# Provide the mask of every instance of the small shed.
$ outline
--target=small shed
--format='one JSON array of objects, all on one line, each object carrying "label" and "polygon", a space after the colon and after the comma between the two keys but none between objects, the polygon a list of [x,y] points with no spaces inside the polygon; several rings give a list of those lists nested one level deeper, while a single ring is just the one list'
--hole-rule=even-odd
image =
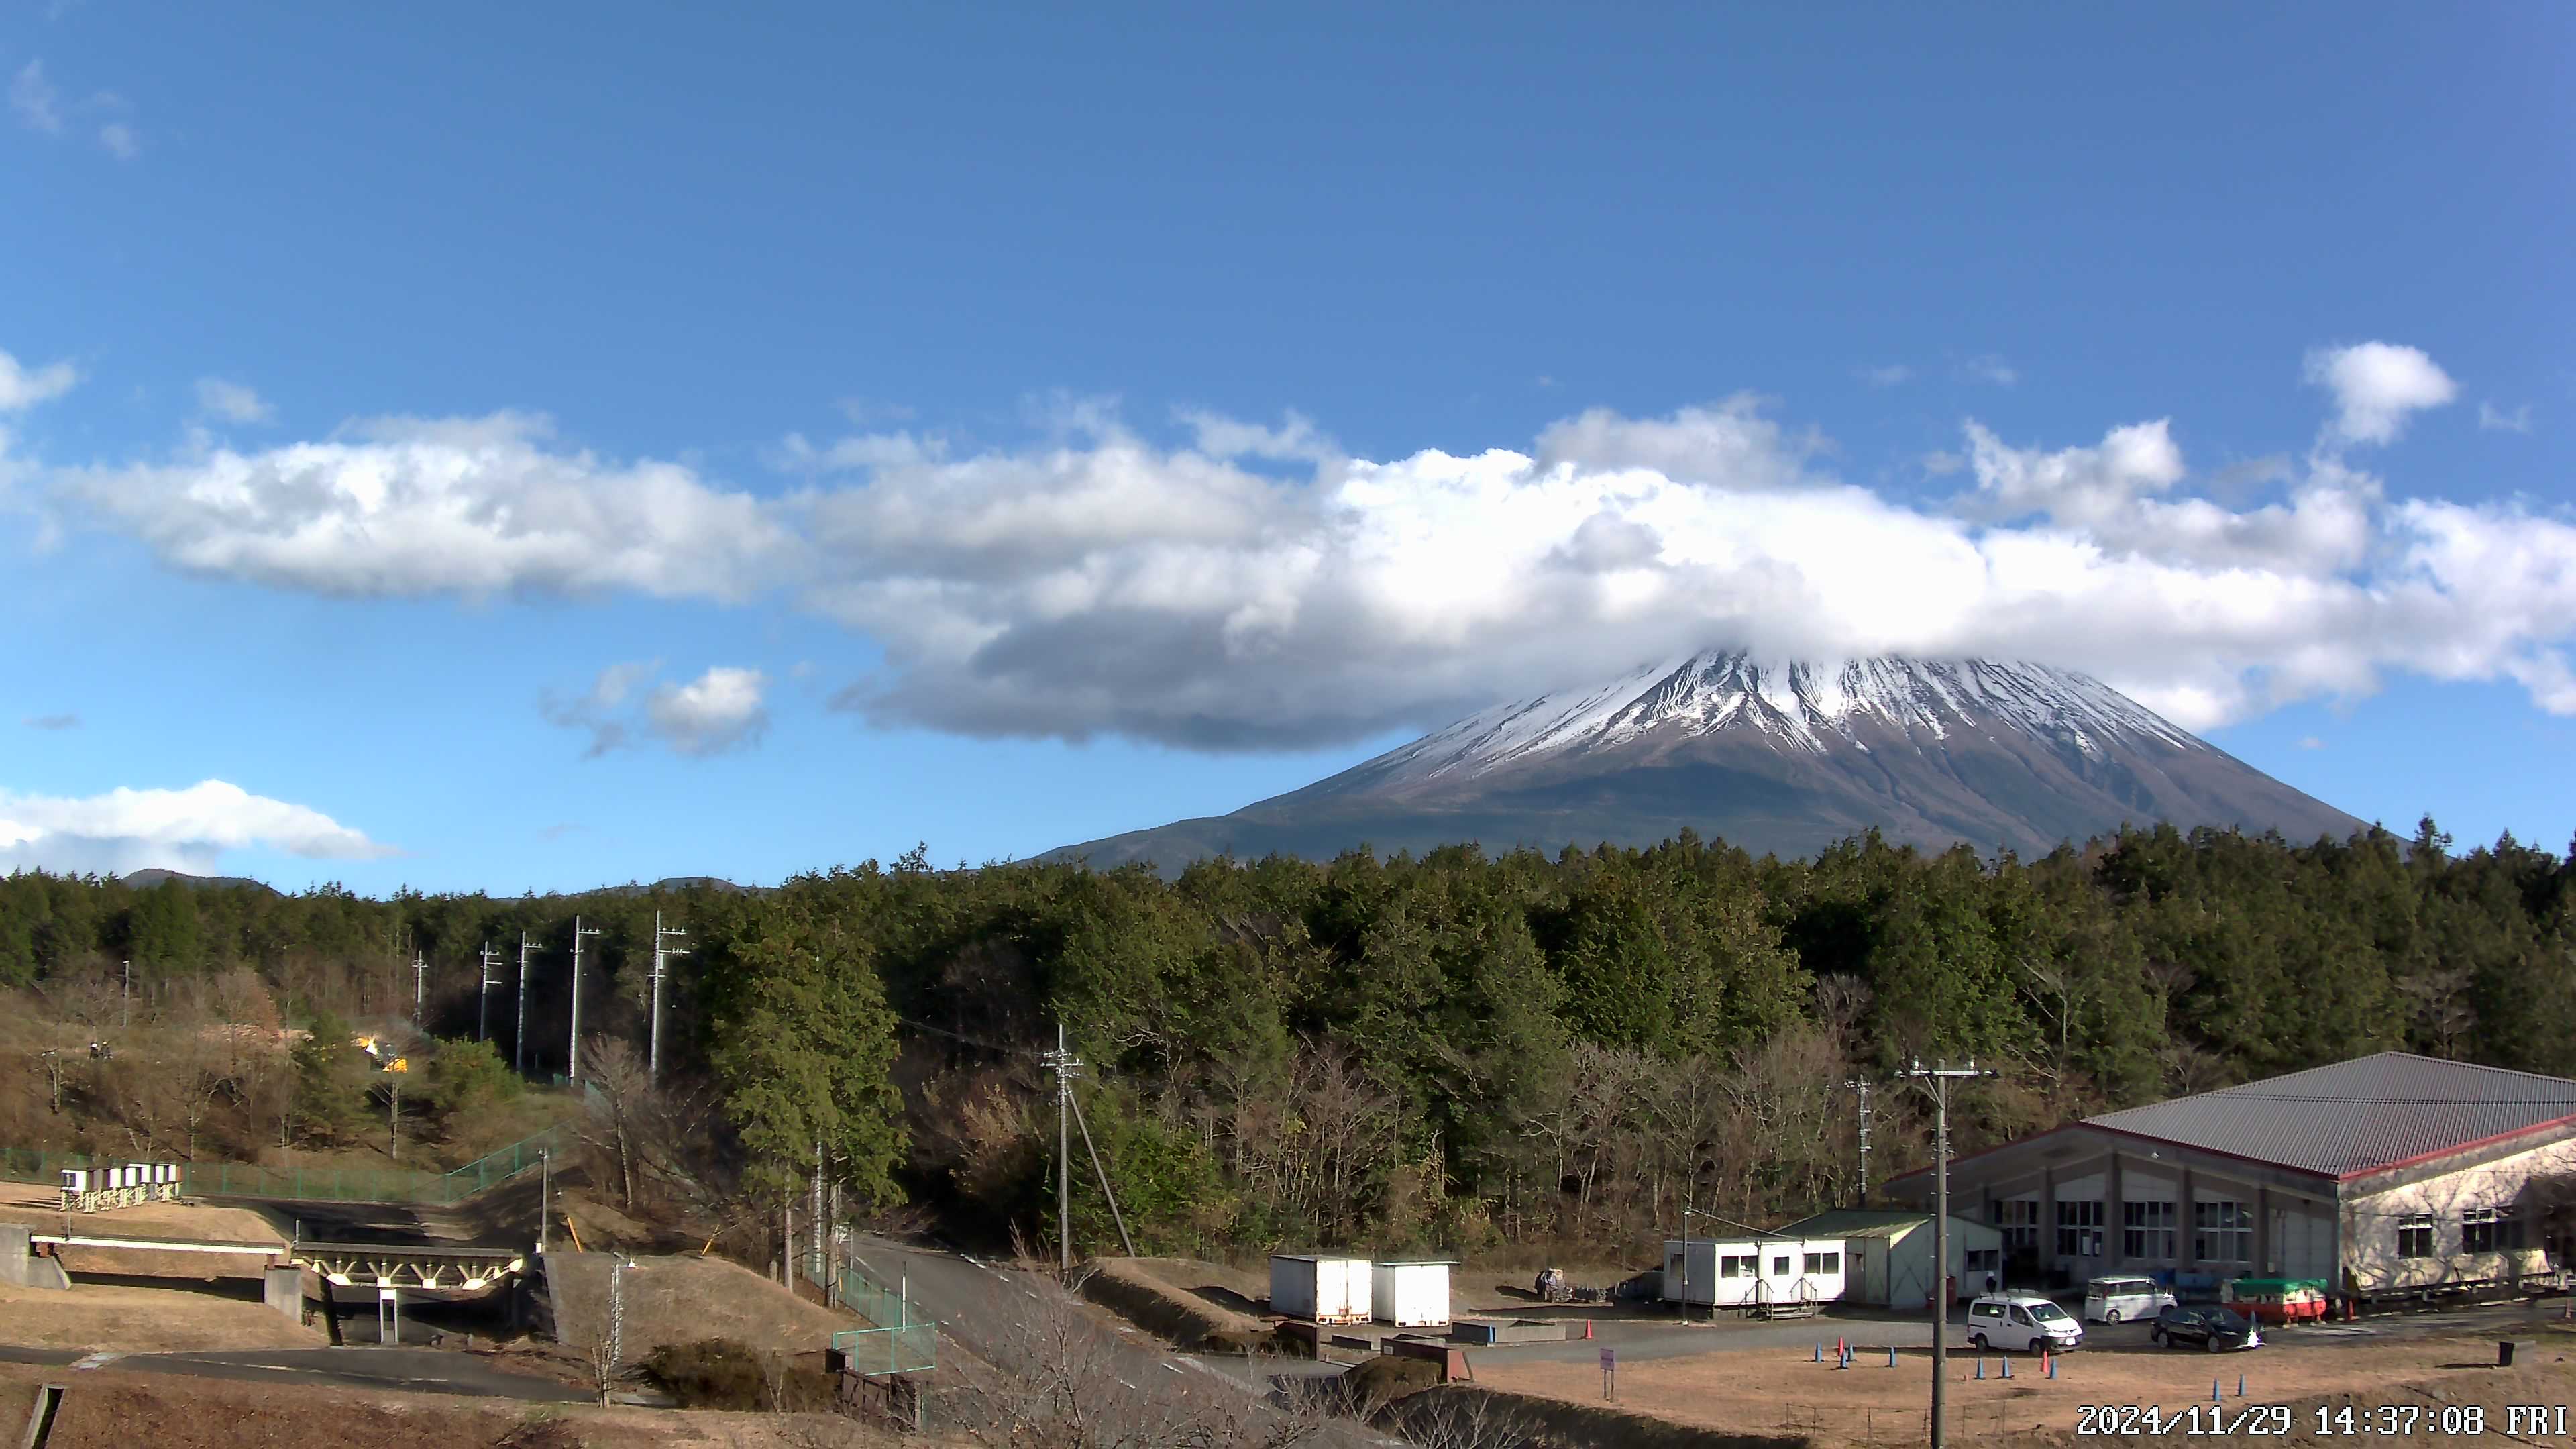
[{"label": "small shed", "polygon": [[1270,1260],[1271,1277],[1270,1310],[1283,1316],[1320,1323],[1362,1323],[1371,1320],[1372,1266],[1367,1260],[1309,1255],[1273,1255]]},{"label": "small shed", "polygon": [[1450,1272],[1455,1260],[1413,1260],[1375,1263],[1372,1269],[1371,1304],[1375,1321],[1401,1327],[1448,1325],[1451,1321]]},{"label": "small shed", "polygon": [[1665,1242],[1662,1299],[1682,1305],[1749,1309],[1839,1301],[1845,1293],[1845,1245],[1839,1238],[1782,1233],[1724,1239],[1669,1240]]},{"label": "small shed", "polygon": [[[1846,1301],[1907,1311],[1922,1312],[1937,1291],[1931,1214],[1916,1211],[1845,1209],[1821,1213],[1783,1227],[1782,1233],[1835,1234],[1847,1243]],[[1949,1221],[1948,1248],[1954,1297],[1963,1301],[1985,1290],[1990,1273],[2001,1287],[2001,1230],[1953,1215]]]}]

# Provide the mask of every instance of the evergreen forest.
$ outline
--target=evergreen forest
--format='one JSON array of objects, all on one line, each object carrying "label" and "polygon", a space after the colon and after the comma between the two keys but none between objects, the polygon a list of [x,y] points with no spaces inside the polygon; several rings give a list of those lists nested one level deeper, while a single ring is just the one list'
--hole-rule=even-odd
[{"label": "evergreen forest", "polygon": [[[1,1041],[0,1146],[260,1160],[280,1149],[365,1140],[364,1088],[339,1045],[354,1031],[414,1029],[434,1068],[427,1099],[459,1115],[565,1071],[574,917],[583,929],[583,1065],[615,1119],[610,1173],[634,1214],[761,1215],[826,1176],[861,1213],[931,1217],[963,1239],[1054,1241],[1055,1083],[1042,1058],[1061,1030],[1082,1061],[1071,1230],[1081,1252],[1115,1251],[1117,1235],[1087,1158],[1095,1150],[1140,1252],[1205,1255],[1342,1246],[1378,1251],[1629,1253],[1675,1229],[1681,1203],[1757,1226],[1839,1203],[1929,1157],[1924,1105],[1889,1075],[1912,1060],[1971,1059],[2001,1074],[1953,1097],[1960,1152],[2089,1114],[2394,1048],[2563,1076],[2576,1074],[2576,861],[2508,839],[2460,853],[2427,819],[2410,840],[2382,830],[2304,845],[2219,831],[2135,830],[2032,860],[1896,848],[1868,835],[1791,862],[1685,836],[1652,849],[1525,854],[1203,862],[1176,877],[1038,863],[935,870],[921,851],[747,891],[711,881],[557,896],[394,895],[18,873],[0,881],[0,985],[19,1001]],[[669,959],[660,1075],[646,1073],[656,912],[689,952]],[[245,1022],[297,1043],[282,1056],[186,1048]],[[1858,1081],[1874,1082],[1872,1156],[1863,1169],[1855,1134]],[[527,1042],[514,1040],[525,941]]]}]

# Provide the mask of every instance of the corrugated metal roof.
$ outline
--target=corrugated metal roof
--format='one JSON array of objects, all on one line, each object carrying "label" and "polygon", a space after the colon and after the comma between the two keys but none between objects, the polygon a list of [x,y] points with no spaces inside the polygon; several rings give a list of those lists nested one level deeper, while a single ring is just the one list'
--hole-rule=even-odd
[{"label": "corrugated metal roof", "polygon": [[2397,1052],[2387,1052],[2235,1087],[2089,1118],[2090,1125],[2331,1176],[2352,1176],[2576,1116],[2576,1081]]},{"label": "corrugated metal roof", "polygon": [[[1932,1214],[1920,1211],[1848,1209],[1822,1211],[1776,1230],[1784,1235],[1818,1238],[1886,1237],[1892,1239],[1913,1228],[1928,1225]],[[1955,1213],[1950,1216],[1954,1228],[1975,1227],[1985,1232],[1993,1230]]]}]

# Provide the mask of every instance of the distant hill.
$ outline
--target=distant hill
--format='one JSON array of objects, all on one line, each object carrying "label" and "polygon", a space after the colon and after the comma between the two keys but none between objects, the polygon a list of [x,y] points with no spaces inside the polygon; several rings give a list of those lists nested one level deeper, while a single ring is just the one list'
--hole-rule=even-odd
[{"label": "distant hill", "polygon": [[158,868],[145,868],[121,877],[122,884],[138,890],[154,888],[166,881],[175,881],[190,889],[243,888],[275,893],[274,888],[253,879],[237,877],[204,877]]},{"label": "distant hill", "polygon": [[1882,659],[1833,664],[1761,662],[1739,653],[1711,653],[1633,671],[1605,684],[1492,708],[1325,780],[1218,817],[1187,820],[1050,851],[1044,860],[1085,860],[1098,869],[1149,860],[1166,875],[1221,852],[1247,859],[1277,853],[1323,860],[1366,843],[1383,855],[1472,841],[1490,851],[1653,845],[1688,828],[1759,854],[1798,857],[1874,828],[1892,842],[1941,850],[1959,842],[2035,855],[2131,825],[2226,826],[2303,842],[2362,830],[2364,822],[2263,774],[2088,676],[2036,664]]}]

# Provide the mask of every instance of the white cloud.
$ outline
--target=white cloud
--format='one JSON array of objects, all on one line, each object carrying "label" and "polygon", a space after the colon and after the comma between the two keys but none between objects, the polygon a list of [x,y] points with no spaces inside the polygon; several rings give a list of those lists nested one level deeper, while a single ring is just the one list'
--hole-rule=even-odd
[{"label": "white cloud", "polygon": [[309,808],[253,794],[225,781],[207,780],[181,790],[120,788],[101,795],[77,798],[36,796],[0,791],[0,867],[122,874],[137,869],[157,867],[199,874],[211,873],[226,851],[259,846],[309,858],[372,860],[400,853]]},{"label": "white cloud", "polygon": [[26,368],[11,354],[0,350],[0,413],[19,411],[58,398],[71,390],[79,382],[79,373],[69,361],[60,361],[32,370]]},{"label": "white cloud", "polygon": [[2310,735],[2301,738],[2297,743],[2299,748],[2303,750],[2320,750],[2325,748],[2325,742],[2318,736]]},{"label": "white cloud", "polygon": [[1192,430],[1197,450],[1213,458],[1232,459],[1251,457],[1274,460],[1301,460],[1321,462],[1340,456],[1341,450],[1308,419],[1293,411],[1287,413],[1282,425],[1276,428],[1241,421],[1203,410],[1174,409],[1174,419]]},{"label": "white cloud", "polygon": [[[1781,655],[2017,656],[2086,669],[2195,728],[2236,720],[2291,700],[2366,696],[2386,672],[2518,681],[2542,707],[2576,715],[2576,518],[2533,506],[2402,497],[2328,450],[2193,473],[2177,420],[2133,421],[2073,447],[2010,439],[1970,420],[1962,451],[1975,485],[1952,500],[1901,501],[1836,479],[1827,442],[1741,396],[1648,419],[1593,409],[1548,426],[1528,449],[1320,460],[1296,478],[1266,476],[1216,453],[1273,454],[1323,436],[1300,418],[1163,449],[1139,439],[1099,400],[1054,400],[1032,445],[966,451],[899,433],[790,444],[811,478],[786,498],[734,490],[669,462],[608,463],[553,447],[522,417],[379,425],[340,441],[60,475],[60,488],[182,567],[275,585],[362,596],[611,590],[724,600],[777,599],[867,634],[886,663],[835,697],[874,721],[982,735],[1079,738],[1108,733],[1203,749],[1294,747],[1360,739],[1706,646],[1750,647]],[[657,685],[653,666],[628,666],[546,712],[602,749],[654,740],[685,752],[756,740],[767,679],[746,668]],[[2338,420],[2402,415],[2409,392],[2327,363]]]},{"label": "white cloud", "polygon": [[1538,437],[1535,458],[1541,468],[1573,463],[1592,469],[1648,469],[1682,481],[1726,481],[1736,486],[1787,487],[1800,483],[1808,457],[1825,449],[1823,439],[1812,431],[1792,438],[1764,413],[1761,398],[1740,393],[1712,407],[1685,407],[1666,418],[1632,419],[1598,407],[1548,426]]},{"label": "white cloud", "polygon": [[548,693],[540,699],[540,711],[550,723],[588,733],[591,741],[583,757],[594,758],[645,739],[657,740],[685,756],[708,756],[751,745],[761,738],[769,724],[763,696],[769,681],[759,670],[714,666],[687,684],[653,683],[661,662],[615,664],[602,672],[585,693],[567,698]]},{"label": "white cloud", "polygon": [[1873,386],[1886,387],[1900,385],[1910,380],[1913,375],[1912,367],[1904,364],[1893,364],[1884,366],[1864,367],[1857,371],[1861,380]]},{"label": "white cloud", "polygon": [[65,125],[57,90],[45,76],[41,59],[31,59],[14,74],[9,89],[9,105],[26,127],[48,134],[61,134]]},{"label": "white cloud", "polygon": [[134,127],[124,122],[111,122],[99,127],[98,138],[100,145],[119,160],[131,160],[139,155],[141,148],[140,138]]},{"label": "white cloud", "polygon": [[2338,413],[2328,426],[2328,440],[2345,445],[2390,443],[2400,434],[2410,413],[2447,404],[2457,396],[2457,385],[2426,353],[2416,348],[2373,341],[2350,346],[2310,350],[2304,364],[2305,381],[2328,388],[2337,401]]},{"label": "white cloud", "polygon": [[58,476],[63,495],[149,544],[166,561],[181,569],[340,596],[575,594],[620,590],[673,598],[744,599],[760,589],[791,539],[760,499],[708,487],[693,470],[670,462],[616,463],[548,446],[551,428],[543,417],[506,413],[478,419],[379,419],[355,425],[340,439],[247,452],[208,446],[168,462],[68,471]]},{"label": "white cloud", "polygon": [[249,386],[214,377],[197,380],[195,391],[200,412],[236,423],[263,423],[273,420],[274,408]]},{"label": "white cloud", "polygon": [[706,756],[748,746],[765,733],[768,720],[762,697],[769,680],[758,670],[715,666],[684,686],[657,686],[646,706],[646,714],[655,734],[680,754]]},{"label": "white cloud", "polygon": [[26,727],[42,731],[55,732],[78,728],[82,722],[78,715],[73,713],[59,713],[27,717],[23,722]]},{"label": "white cloud", "polygon": [[626,705],[642,684],[650,680],[660,667],[660,661],[619,664],[604,669],[585,693],[565,699],[550,691],[540,696],[539,711],[551,724],[586,731],[592,739],[582,758],[595,758],[627,743],[631,734]]},{"label": "white cloud", "polygon": [[2018,370],[2001,357],[1990,353],[1968,358],[1959,365],[1959,374],[1966,381],[2005,387],[2015,386],[2019,379]]},{"label": "white cloud", "polygon": [[2532,430],[2532,409],[2527,403],[2509,412],[2503,411],[2487,400],[2479,403],[2478,425],[2482,431],[2506,431],[2527,435]]}]

